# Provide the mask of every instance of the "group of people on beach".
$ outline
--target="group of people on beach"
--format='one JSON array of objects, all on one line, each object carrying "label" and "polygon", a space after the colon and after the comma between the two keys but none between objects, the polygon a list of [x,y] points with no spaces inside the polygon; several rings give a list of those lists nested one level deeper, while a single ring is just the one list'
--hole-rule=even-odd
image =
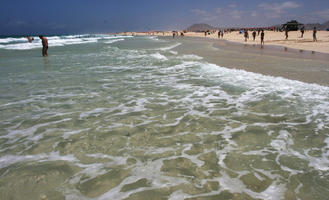
[{"label": "group of people on beach", "polygon": [[[258,36],[260,34],[261,41],[261,45],[264,45],[264,39],[265,35],[264,30],[260,30],[259,28],[258,32]],[[245,41],[246,43],[249,38],[249,34],[247,29],[243,30],[244,31],[244,35]],[[256,38],[256,30],[253,30],[252,34],[253,40],[254,42]]]},{"label": "group of people on beach", "polygon": [[[317,42],[317,30],[315,26],[313,29],[313,42]],[[303,25],[300,30],[301,34],[300,38],[303,38],[305,32],[305,28]],[[285,29],[285,40],[288,40],[289,34],[288,35],[289,30],[287,29]]]},{"label": "group of people on beach", "polygon": [[224,34],[224,30],[219,30],[218,33],[218,38],[222,38],[223,40]]},{"label": "group of people on beach", "polygon": [[[43,48],[42,51],[42,55],[44,56],[48,56],[47,50],[48,52],[48,39],[45,37],[41,35],[39,35],[40,40],[41,38]],[[29,43],[32,43],[34,40],[33,36],[32,39],[30,36],[26,36],[26,39],[27,37]]]},{"label": "group of people on beach", "polygon": [[[180,32],[180,33],[176,31],[173,31],[173,38],[176,38],[174,37],[181,35],[179,36],[184,37],[184,32]],[[164,36],[164,33],[163,34]]]}]

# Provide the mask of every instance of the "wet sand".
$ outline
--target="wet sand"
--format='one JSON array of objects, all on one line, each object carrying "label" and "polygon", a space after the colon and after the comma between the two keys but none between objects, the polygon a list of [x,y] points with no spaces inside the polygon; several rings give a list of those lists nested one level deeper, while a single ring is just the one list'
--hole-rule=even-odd
[{"label": "wet sand", "polygon": [[[291,48],[299,50],[306,50],[325,53],[329,53],[329,31],[317,31],[317,38],[318,38],[317,42],[313,42],[313,31],[306,31],[302,39],[300,31],[290,31],[288,34],[289,36],[287,40],[285,38],[285,33],[283,32],[265,31],[265,45],[272,45],[284,47]],[[255,42],[252,38],[252,31],[249,31],[249,39],[245,42],[244,34],[240,34],[236,31],[229,33],[225,33],[223,39],[228,41],[235,42],[252,45],[256,44],[260,44],[260,36],[256,34]],[[185,36],[198,37],[205,37],[204,33],[188,32]],[[218,39],[218,35],[216,31],[216,33],[206,36],[209,38],[213,38]]]},{"label": "wet sand", "polygon": [[172,50],[186,54],[194,54],[203,57],[205,61],[224,67],[238,69],[240,69],[265,75],[275,76],[310,83],[314,83],[322,85],[329,86],[329,54],[321,53],[312,51],[291,49],[286,47],[267,45],[263,47],[259,45],[250,45],[209,38],[189,37],[180,37],[173,39],[170,37],[159,37],[168,40],[173,40],[182,44],[174,49]]}]

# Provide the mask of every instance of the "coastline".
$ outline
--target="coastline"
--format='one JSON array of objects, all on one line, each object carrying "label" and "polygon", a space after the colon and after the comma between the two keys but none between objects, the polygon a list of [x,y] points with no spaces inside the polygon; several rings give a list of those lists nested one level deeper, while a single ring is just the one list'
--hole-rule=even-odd
[{"label": "coastline", "polygon": [[[303,38],[300,38],[300,31],[293,31],[289,32],[289,36],[288,40],[284,40],[284,32],[263,31],[265,32],[265,46],[269,45],[278,46],[283,48],[285,47],[296,50],[301,51],[310,51],[329,54],[329,31],[318,31],[317,35],[318,39],[318,42],[313,42],[312,31],[306,31]],[[253,32],[249,31],[249,38],[247,42],[244,41],[243,33],[242,35],[237,32],[225,33],[223,38],[218,39],[217,32],[213,34],[205,36],[203,32],[189,32],[183,34],[188,37],[210,38],[220,40],[224,40],[237,43],[251,45],[260,45],[260,36],[256,36],[255,42],[252,39],[252,33]],[[145,35],[152,36],[165,36],[172,37],[172,32],[168,31],[156,31],[152,32],[133,32],[119,33],[119,35],[126,35],[147,36]]]},{"label": "coastline", "polygon": [[[328,49],[316,51],[305,49],[298,49],[291,47],[290,43],[286,45],[271,43],[265,40],[265,45],[261,46],[257,41],[253,42],[243,42],[236,40],[243,38],[242,34],[235,40],[230,40],[224,37],[224,39],[218,39],[216,34],[205,37],[203,33],[185,33],[185,37],[177,36],[173,39],[172,32],[159,32],[132,32],[122,33],[118,35],[151,36],[155,36],[170,41],[174,41],[183,44],[173,49],[173,50],[183,54],[194,54],[202,57],[206,61],[217,65],[223,67],[234,69],[239,69],[270,76],[279,77],[300,81],[307,83],[325,86],[329,86],[329,32],[322,31],[321,35],[328,34]],[[282,32],[272,32],[278,36]],[[304,34],[306,40],[309,37]],[[236,31],[230,34],[237,34]],[[311,44],[319,44],[319,42],[315,43]]]},{"label": "coastline", "polygon": [[327,54],[323,53],[314,53],[307,51],[300,51],[293,49],[289,49],[280,48],[277,46],[267,46],[261,49],[259,46],[245,45],[238,43],[233,43],[229,41],[219,40],[215,40],[210,38],[186,37],[173,40],[171,37],[158,37],[161,39],[178,42],[182,44],[173,49],[171,49],[182,54],[194,54],[202,57],[204,61],[215,64],[219,66],[234,69],[239,69],[270,76],[281,77],[293,80],[296,80],[308,83],[313,83],[325,86],[329,86],[329,58]]}]

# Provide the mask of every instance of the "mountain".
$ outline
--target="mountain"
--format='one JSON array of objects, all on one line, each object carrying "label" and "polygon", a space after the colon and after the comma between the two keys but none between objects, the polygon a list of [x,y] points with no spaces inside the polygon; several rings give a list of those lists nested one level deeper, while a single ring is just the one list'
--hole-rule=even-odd
[{"label": "mountain", "polygon": [[218,29],[210,25],[206,24],[193,24],[193,25],[187,28],[186,27],[186,31],[191,32],[199,32],[204,31]]},{"label": "mountain", "polygon": [[317,29],[318,30],[327,30],[329,27],[329,21],[326,22],[322,24],[317,23],[311,24],[305,24],[305,29],[308,30],[312,30],[315,26]]}]

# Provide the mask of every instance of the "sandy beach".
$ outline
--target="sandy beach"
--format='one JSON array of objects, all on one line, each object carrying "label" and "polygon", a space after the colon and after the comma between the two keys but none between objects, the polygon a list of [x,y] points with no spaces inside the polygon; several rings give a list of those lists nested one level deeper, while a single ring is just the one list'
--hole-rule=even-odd
[{"label": "sandy beach", "polygon": [[[303,38],[300,37],[301,35],[300,31],[290,31],[288,40],[285,40],[285,33],[283,32],[265,31],[265,45],[274,45],[301,50],[316,51],[314,52],[329,53],[329,31],[318,31],[317,34],[318,41],[313,43],[312,31],[306,31]],[[252,38],[252,31],[249,31],[249,38],[247,42],[244,41],[244,36],[235,30],[234,32],[229,33],[225,33],[222,40],[227,40],[233,42],[237,42],[245,44],[260,44],[260,36],[256,36],[255,42]],[[160,32],[153,31],[155,32],[142,32],[144,33],[133,32],[121,33],[121,35],[145,35],[168,36],[172,36],[172,32],[168,31]],[[195,37],[205,37],[204,32],[188,32],[183,34],[186,36]],[[208,35],[207,34],[206,38],[218,38],[218,32]]]}]

